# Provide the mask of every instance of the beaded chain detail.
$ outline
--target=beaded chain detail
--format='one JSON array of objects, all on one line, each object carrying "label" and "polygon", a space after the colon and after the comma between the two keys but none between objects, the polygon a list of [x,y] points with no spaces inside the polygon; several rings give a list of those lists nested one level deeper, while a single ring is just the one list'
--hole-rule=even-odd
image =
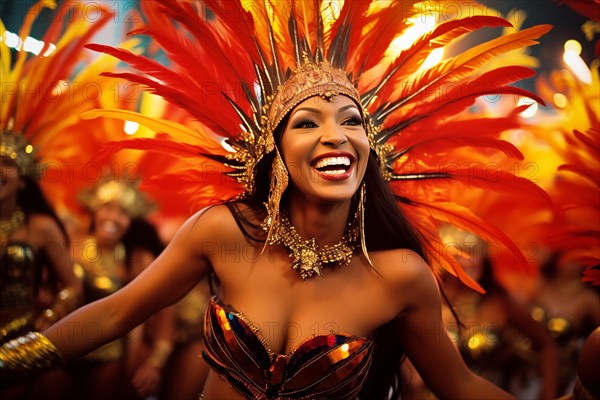
[{"label": "beaded chain detail", "polygon": [[302,239],[292,224],[286,212],[282,212],[280,222],[275,226],[271,237],[268,244],[273,245],[282,244],[291,251],[289,255],[293,260],[292,267],[295,271],[299,272],[303,280],[316,276],[321,276],[321,271],[326,264],[331,264],[336,263],[340,266],[349,264],[356,248],[359,229],[354,222],[349,222],[341,239],[337,244],[331,246],[327,245],[320,247],[313,238],[306,240]]}]

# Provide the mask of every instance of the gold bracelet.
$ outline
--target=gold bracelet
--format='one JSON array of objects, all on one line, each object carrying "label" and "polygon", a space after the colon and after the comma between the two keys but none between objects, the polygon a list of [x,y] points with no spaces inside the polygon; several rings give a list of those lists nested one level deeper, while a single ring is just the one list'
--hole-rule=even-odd
[{"label": "gold bracelet", "polygon": [[48,370],[64,365],[64,360],[53,344],[43,335],[37,332],[30,332],[25,335],[4,344],[0,347],[0,383],[14,383],[23,379],[36,376]]}]

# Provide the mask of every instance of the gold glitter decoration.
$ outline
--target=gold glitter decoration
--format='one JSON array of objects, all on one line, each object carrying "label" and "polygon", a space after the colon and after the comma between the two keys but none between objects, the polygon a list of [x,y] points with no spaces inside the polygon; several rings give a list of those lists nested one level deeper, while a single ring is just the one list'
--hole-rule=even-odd
[{"label": "gold glitter decoration", "polygon": [[39,174],[38,161],[35,156],[35,149],[22,134],[15,133],[10,130],[2,130],[0,133],[0,156],[8,158],[15,162],[19,169],[20,175],[29,176],[36,179],[39,178]]},{"label": "gold glitter decoration", "polygon": [[139,181],[126,182],[112,179],[110,176],[106,176],[95,185],[82,191],[79,196],[81,202],[92,211],[96,211],[105,204],[112,201],[116,202],[126,211],[127,215],[133,218],[145,216],[155,209],[155,204],[148,200],[145,195],[139,188]]},{"label": "gold glitter decoration", "polygon": [[21,208],[17,208],[9,217],[5,218],[0,218],[0,237],[7,238],[11,236],[16,230],[22,226],[25,220],[25,215]]}]

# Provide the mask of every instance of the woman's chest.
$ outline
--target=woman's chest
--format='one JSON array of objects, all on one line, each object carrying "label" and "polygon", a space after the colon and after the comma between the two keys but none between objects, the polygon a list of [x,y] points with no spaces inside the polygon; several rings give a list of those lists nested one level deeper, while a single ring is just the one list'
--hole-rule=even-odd
[{"label": "woman's chest", "polygon": [[382,288],[365,280],[354,279],[351,275],[341,276],[330,274],[304,281],[295,277],[287,279],[268,274],[246,272],[233,281],[221,282],[221,297],[223,301],[243,313],[275,353],[286,354],[316,336],[339,334],[362,337],[367,337],[379,326],[390,320],[394,315],[392,304]]}]

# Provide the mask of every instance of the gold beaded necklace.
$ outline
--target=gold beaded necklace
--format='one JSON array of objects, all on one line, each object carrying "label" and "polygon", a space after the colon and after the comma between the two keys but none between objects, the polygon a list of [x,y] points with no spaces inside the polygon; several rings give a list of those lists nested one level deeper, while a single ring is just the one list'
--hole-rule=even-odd
[{"label": "gold beaded necklace", "polygon": [[25,215],[21,208],[17,208],[14,212],[12,212],[10,216],[6,218],[0,218],[0,235],[6,238],[10,237],[16,230],[22,226],[25,220]]},{"label": "gold beaded necklace", "polygon": [[300,273],[303,281],[316,275],[321,276],[321,271],[325,264],[331,264],[336,263],[340,266],[349,264],[356,248],[359,229],[354,222],[349,222],[345,229],[342,239],[336,244],[331,246],[327,245],[320,247],[313,238],[306,240],[302,239],[290,221],[286,212],[282,212],[280,222],[273,228],[273,232],[268,244],[273,245],[281,244],[290,250],[289,257],[293,259],[292,268]]}]

